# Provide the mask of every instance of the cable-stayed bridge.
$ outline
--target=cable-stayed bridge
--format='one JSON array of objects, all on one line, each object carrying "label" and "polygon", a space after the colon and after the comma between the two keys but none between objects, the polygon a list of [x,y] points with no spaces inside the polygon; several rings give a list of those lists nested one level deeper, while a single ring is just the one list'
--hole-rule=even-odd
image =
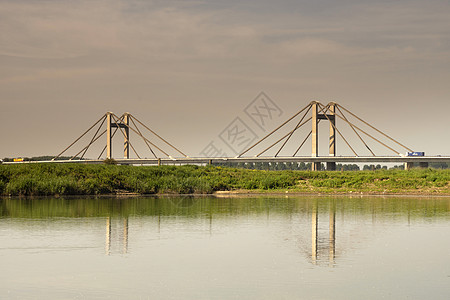
[{"label": "cable-stayed bridge", "polygon": [[[104,163],[105,159],[113,159],[120,164],[147,164],[151,165],[174,164],[210,164],[227,162],[232,163],[254,163],[258,162],[273,163],[311,163],[313,170],[320,170],[324,162],[327,170],[336,170],[336,163],[404,163],[407,169],[415,165],[428,168],[428,163],[450,163],[450,156],[425,156],[423,152],[417,152],[388,135],[338,103],[332,102],[325,105],[317,101],[312,101],[266,135],[234,157],[192,157],[187,155],[130,113],[125,113],[119,116],[111,112],[107,112],[76,139],[50,161],[45,162],[62,163]],[[322,121],[329,124],[326,146],[328,155],[319,155],[319,125]],[[123,140],[123,157],[118,158],[113,156],[113,140],[117,136]],[[92,149],[94,144],[101,144],[99,153],[95,159],[85,159],[86,154]],[[149,158],[141,156],[134,145],[135,141],[139,141],[144,144]],[[352,155],[338,155],[336,145],[338,141],[343,144]],[[300,155],[300,150],[307,148],[309,139],[311,147],[311,155]],[[74,153],[69,160],[61,160],[70,150]],[[239,131],[229,132],[236,140]],[[362,153],[356,146],[356,142],[366,153]],[[352,137],[348,135],[349,131]]]}]

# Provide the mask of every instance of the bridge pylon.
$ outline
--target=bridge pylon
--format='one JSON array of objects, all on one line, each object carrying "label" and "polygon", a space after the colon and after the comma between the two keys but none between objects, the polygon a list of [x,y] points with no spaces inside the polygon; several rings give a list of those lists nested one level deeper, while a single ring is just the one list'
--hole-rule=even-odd
[{"label": "bridge pylon", "polygon": [[124,159],[130,159],[130,126],[129,128],[130,115],[128,112],[123,114],[122,122],[115,122],[112,118],[113,112],[106,112],[107,123],[106,121],[107,129],[107,143],[106,158],[109,159],[113,158],[113,148],[112,144],[113,136],[113,128],[120,128],[121,131],[123,131],[124,141]]},{"label": "bridge pylon", "polygon": [[[113,159],[113,138],[119,130],[122,135],[124,140],[123,149],[123,155],[124,159],[130,159],[130,147],[138,159],[142,158],[137,152],[130,139],[130,133],[133,132],[139,137],[139,140],[143,141],[148,148],[155,159],[159,159],[162,155],[163,157],[172,158],[167,148],[175,151],[176,155],[186,158],[188,157],[177,148],[171,144],[131,114],[127,112],[123,114],[119,117],[112,112],[107,112],[95,123],[79,137],[60,153],[51,160],[57,159],[84,137],[93,129],[97,126],[97,130],[88,144],[77,153],[70,158],[70,160],[79,159],[83,159],[86,153],[91,146],[105,134],[106,134],[106,144],[97,159],[100,159],[105,152],[106,159]],[[148,138],[143,134],[144,130],[141,130],[138,124],[149,133],[152,135],[152,139]],[[102,129],[106,122],[106,129]],[[162,148],[166,146],[166,150]],[[155,143],[158,142],[159,146]]]},{"label": "bridge pylon", "polygon": [[[328,114],[326,111],[320,110],[320,103],[316,101],[311,102],[312,114],[312,157],[318,157],[319,151],[319,120],[327,120],[330,122],[329,135],[329,156],[335,156],[336,152],[336,141],[335,136],[336,130],[335,107],[335,103],[331,101],[328,105]],[[321,169],[321,162],[313,162],[312,165],[312,170],[316,171]],[[336,162],[327,162],[327,170],[336,170]]]},{"label": "bridge pylon", "polygon": [[[277,157],[289,141],[294,144],[296,139],[291,139],[294,133],[305,124],[311,121],[311,130],[304,140],[300,144],[292,156],[294,158],[310,136],[311,138],[311,157],[320,159],[319,152],[319,124],[323,119],[329,122],[329,132],[328,155],[333,157],[336,156],[337,134],[353,153],[355,157],[360,157],[344,136],[341,129],[337,125],[337,119],[339,118],[343,125],[348,125],[372,156],[376,156],[374,152],[362,137],[363,134],[368,137],[380,145],[392,151],[397,155],[401,156],[400,151],[387,144],[393,142],[407,151],[412,152],[414,151],[400,143],[362,119],[341,105],[335,102],[329,102],[326,106],[317,101],[312,101],[310,103],[264,137],[240,153],[236,158],[243,158],[243,155],[250,153],[265,142],[269,141],[269,137],[277,139],[275,133],[280,133],[283,127],[288,128],[287,124],[293,120],[301,116],[295,127],[253,157],[259,157],[270,150],[281,144],[281,145],[272,157]],[[322,165],[319,159],[311,162],[311,169],[315,171],[320,170]],[[336,170],[336,162],[331,162],[327,161],[326,170]],[[361,128],[363,125],[376,132],[369,132]],[[350,115],[353,119],[350,121],[346,114]],[[381,138],[375,138],[375,134],[381,135]],[[388,140],[383,143],[382,138]]]}]

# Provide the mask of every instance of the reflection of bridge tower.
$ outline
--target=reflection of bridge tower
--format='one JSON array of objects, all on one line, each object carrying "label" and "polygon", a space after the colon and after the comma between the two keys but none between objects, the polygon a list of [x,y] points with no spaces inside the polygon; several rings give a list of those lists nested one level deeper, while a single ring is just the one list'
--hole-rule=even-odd
[{"label": "reflection of bridge tower", "polygon": [[[128,251],[128,217],[123,218],[121,222],[114,222],[114,228],[112,224],[113,222],[112,218],[107,216],[106,223],[106,227],[105,250],[105,254],[110,256],[111,252],[111,247],[113,242],[118,242],[122,244],[122,254],[126,254]],[[120,231],[121,226],[124,228]],[[118,221],[120,220],[115,220]]]},{"label": "reflection of bridge tower", "polygon": [[318,230],[319,220],[318,203],[315,201],[312,208],[312,218],[311,241],[311,253],[312,261],[315,265],[317,262],[321,251],[328,248],[328,252],[329,260],[330,264],[334,264],[335,258],[335,218],[336,208],[334,203],[330,203],[329,212],[329,234],[328,241],[319,239],[319,228]]}]

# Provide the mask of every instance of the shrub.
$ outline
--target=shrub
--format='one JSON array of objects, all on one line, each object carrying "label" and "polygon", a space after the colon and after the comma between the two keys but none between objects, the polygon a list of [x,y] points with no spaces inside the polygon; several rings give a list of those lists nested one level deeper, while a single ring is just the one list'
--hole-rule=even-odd
[{"label": "shrub", "polygon": [[104,160],[104,164],[109,165],[117,165],[117,161],[111,158],[108,158]]}]

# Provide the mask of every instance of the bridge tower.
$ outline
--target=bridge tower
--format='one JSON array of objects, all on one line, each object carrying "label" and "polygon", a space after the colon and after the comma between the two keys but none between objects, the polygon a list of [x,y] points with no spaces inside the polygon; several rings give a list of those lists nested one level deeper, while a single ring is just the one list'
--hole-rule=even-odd
[{"label": "bridge tower", "polygon": [[107,134],[107,147],[106,158],[109,159],[113,158],[112,152],[113,150],[112,143],[113,133],[112,128],[119,128],[122,132],[124,136],[124,158],[128,160],[130,156],[129,145],[130,147],[129,134],[129,113],[125,113],[123,116],[123,121],[119,122],[113,121],[112,117],[113,113],[111,112],[106,112]]},{"label": "bridge tower", "polygon": [[[88,129],[60,153],[52,159],[52,161],[57,159],[96,127],[97,129],[87,145],[69,159],[70,160],[77,158],[77,160],[83,160],[84,157],[90,146],[92,145],[106,134],[106,145],[104,145],[100,154],[97,159],[98,161],[105,153],[106,159],[113,159],[113,139],[118,130],[124,138],[123,151],[123,156],[125,160],[130,158],[131,154],[130,151],[131,149],[138,159],[141,159],[130,139],[130,133],[132,132],[141,138],[138,141],[144,142],[156,160],[158,157],[153,148],[154,148],[167,157],[172,158],[168,153],[159,146],[155,144],[152,140],[155,140],[160,142],[171,148],[187,159],[187,155],[182,152],[159,135],[131,114],[127,112],[121,115],[120,117],[112,112],[107,112]],[[144,136],[144,133],[149,133],[153,136],[151,140]],[[146,131],[139,129],[138,124],[143,127]],[[104,127],[106,122],[106,130]]]},{"label": "bridge tower", "polygon": [[124,120],[123,120],[125,132],[124,141],[124,157],[125,159],[129,159],[130,157],[130,153],[129,149],[130,145],[129,138],[130,140],[129,129],[129,120],[130,122],[129,114],[127,111],[124,115]]},{"label": "bridge tower", "polygon": [[[330,122],[329,135],[329,156],[335,156],[336,152],[336,131],[335,108],[335,103],[333,102],[329,103],[328,114],[327,112],[323,113],[323,109],[319,110],[319,102],[314,101],[311,103],[312,115],[312,157],[318,157],[319,143],[318,141],[319,137],[319,129],[318,125],[320,120],[327,120]],[[312,170],[317,171],[321,169],[321,162],[312,162]],[[327,170],[336,170],[336,162],[327,162]]]}]

